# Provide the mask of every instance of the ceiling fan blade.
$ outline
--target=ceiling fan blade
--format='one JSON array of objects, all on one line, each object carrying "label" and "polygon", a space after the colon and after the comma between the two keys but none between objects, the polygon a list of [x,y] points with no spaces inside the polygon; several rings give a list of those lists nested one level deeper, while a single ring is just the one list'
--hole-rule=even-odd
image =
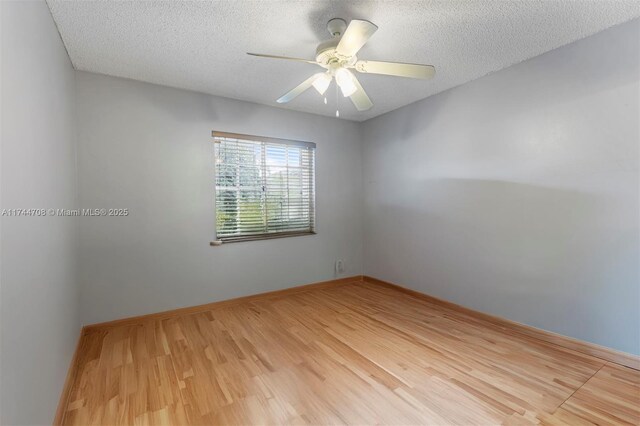
[{"label": "ceiling fan blade", "polygon": [[345,57],[350,57],[355,55],[375,32],[378,27],[369,21],[361,20],[352,20],[349,24],[336,48],[338,54]]},{"label": "ceiling fan blade", "polygon": [[358,60],[354,66],[357,71],[363,73],[368,73],[423,79],[427,79],[432,78],[435,74],[435,67],[428,65],[374,61]]},{"label": "ceiling fan blade", "polygon": [[281,59],[293,61],[304,62],[312,64],[317,64],[317,62],[316,61],[299,58],[288,57],[282,56],[272,55],[253,53],[247,52],[247,54],[252,56],[268,58],[275,59]]},{"label": "ceiling fan blade", "polygon": [[313,83],[318,76],[316,73],[309,78],[293,89],[278,99],[277,98],[277,103],[286,103],[292,100],[312,86]]},{"label": "ceiling fan blade", "polygon": [[358,111],[364,111],[372,108],[373,104],[361,85],[354,75],[352,80],[354,84],[357,88],[355,92],[349,96],[351,100]]}]

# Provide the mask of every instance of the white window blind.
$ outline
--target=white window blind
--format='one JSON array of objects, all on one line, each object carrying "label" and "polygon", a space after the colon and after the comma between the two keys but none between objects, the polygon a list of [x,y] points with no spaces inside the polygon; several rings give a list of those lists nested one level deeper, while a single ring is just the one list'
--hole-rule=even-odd
[{"label": "white window blind", "polygon": [[280,237],[315,233],[315,144],[313,143],[218,132],[212,132],[215,142],[216,170],[216,229],[217,239],[224,242]]}]

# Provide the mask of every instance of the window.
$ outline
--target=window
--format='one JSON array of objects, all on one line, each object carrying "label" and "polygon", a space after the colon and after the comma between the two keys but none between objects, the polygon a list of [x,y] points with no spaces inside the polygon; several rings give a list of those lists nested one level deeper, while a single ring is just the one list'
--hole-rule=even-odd
[{"label": "window", "polygon": [[224,242],[241,241],[299,235],[315,234],[315,143],[217,132],[213,132],[215,143],[216,169],[216,232],[218,240]]}]

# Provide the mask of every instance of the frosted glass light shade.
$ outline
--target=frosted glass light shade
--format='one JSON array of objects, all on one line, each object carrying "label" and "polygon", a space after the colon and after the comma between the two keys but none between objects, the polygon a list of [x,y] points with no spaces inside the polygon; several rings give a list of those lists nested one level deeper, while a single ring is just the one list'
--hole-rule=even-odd
[{"label": "frosted glass light shade", "polygon": [[330,84],[332,79],[331,75],[326,73],[319,73],[315,79],[312,84],[314,88],[318,91],[319,94],[323,95],[326,91]]}]

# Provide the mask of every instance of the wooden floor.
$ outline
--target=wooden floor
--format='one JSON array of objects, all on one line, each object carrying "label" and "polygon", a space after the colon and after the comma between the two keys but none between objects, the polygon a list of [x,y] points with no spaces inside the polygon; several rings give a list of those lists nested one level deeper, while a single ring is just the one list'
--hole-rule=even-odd
[{"label": "wooden floor", "polygon": [[83,337],[77,358],[78,368],[64,416],[65,425],[108,424],[342,424],[476,424],[640,424],[640,372],[537,340],[506,334],[490,324],[389,288],[362,282],[242,303],[178,317],[91,331]]}]

